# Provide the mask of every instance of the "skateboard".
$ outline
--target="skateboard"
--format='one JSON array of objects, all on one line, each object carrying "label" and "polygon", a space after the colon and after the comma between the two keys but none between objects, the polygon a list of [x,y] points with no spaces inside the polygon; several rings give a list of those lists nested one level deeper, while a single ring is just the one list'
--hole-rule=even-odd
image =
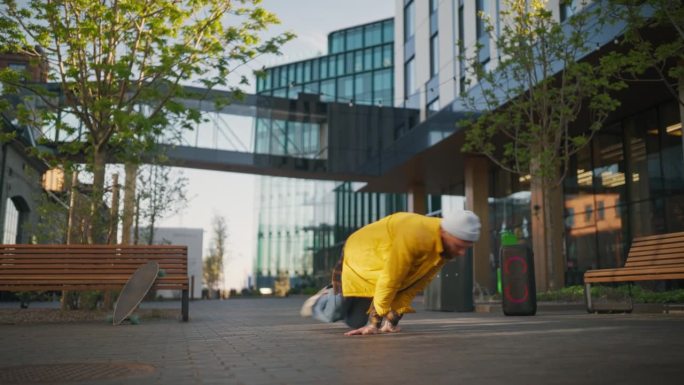
[{"label": "skateboard", "polygon": [[[149,261],[144,265],[137,269],[131,276],[123,288],[118,298],[114,308],[114,312],[111,323],[115,326],[120,324],[131,315],[131,314],[138,306],[152,286],[159,273],[159,264],[153,261]],[[132,324],[137,324],[140,320],[134,316],[129,318]]]}]

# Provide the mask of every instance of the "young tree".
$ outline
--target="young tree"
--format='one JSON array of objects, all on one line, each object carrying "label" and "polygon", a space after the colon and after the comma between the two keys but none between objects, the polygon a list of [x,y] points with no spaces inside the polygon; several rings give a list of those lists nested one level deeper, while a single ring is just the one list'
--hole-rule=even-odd
[{"label": "young tree", "polygon": [[[538,290],[562,287],[562,266],[554,261],[554,256],[562,255],[561,233],[553,228],[563,225],[559,187],[566,174],[570,157],[586,145],[601,126],[604,120],[619,104],[608,92],[624,87],[622,83],[611,81],[611,72],[600,65],[580,60],[595,48],[588,37],[591,32],[588,26],[592,14],[588,11],[578,12],[562,24],[558,22],[543,0],[504,0],[499,14],[501,30],[497,30],[497,24],[486,14],[480,14],[490,40],[498,51],[499,56],[494,63],[483,64],[478,57],[483,45],[477,44],[474,50],[466,50],[463,59],[467,64],[468,82],[476,85],[464,95],[464,103],[468,108],[478,112],[477,116],[465,121],[466,130],[463,151],[483,154],[504,170],[530,178],[532,197],[532,214],[533,242]],[[588,108],[590,120],[586,130],[576,132],[570,129],[583,110]]]},{"label": "young tree", "polygon": [[212,237],[212,243],[204,260],[204,266],[203,275],[205,284],[209,290],[218,290],[223,277],[224,257],[227,252],[228,233],[225,218],[216,216],[213,220]]},{"label": "young tree", "polygon": [[[122,162],[136,158],[152,146],[156,137],[169,128],[169,119],[177,119],[185,129],[199,119],[199,113],[177,102],[176,98],[184,95],[183,82],[200,81],[205,87],[228,86],[239,94],[239,88],[228,84],[229,75],[237,67],[263,53],[277,53],[279,47],[293,36],[290,32],[262,42],[258,34],[279,21],[276,16],[259,6],[260,0],[196,0],[192,1],[150,0],[113,0],[91,1],[67,0],[33,0],[22,2],[14,0],[0,0],[0,51],[30,55],[39,63],[45,60],[50,67],[49,80],[58,83],[59,93],[51,92],[42,84],[26,82],[13,70],[4,70],[0,75],[5,92],[23,91],[47,107],[38,114],[19,114],[28,123],[41,127],[51,125],[69,142],[60,146],[60,151],[68,154],[85,153],[94,178],[91,196],[91,217],[97,219],[96,211],[102,201],[105,179],[105,165],[115,157]],[[93,242],[93,225],[88,228],[88,241]],[[82,137],[78,137],[79,124],[85,129]],[[247,83],[244,75],[239,83]]]},{"label": "young tree", "polygon": [[[614,52],[609,55],[607,60],[623,70],[622,75],[624,80],[628,82],[636,82],[651,81],[663,83],[679,104],[680,114],[680,120],[684,123],[684,3],[679,0],[610,0],[610,8],[606,14],[610,20],[625,21],[627,25],[619,44],[628,49],[624,52]],[[648,76],[647,70],[651,70]]]},{"label": "young tree", "polygon": [[147,229],[144,233],[147,239],[144,241],[148,244],[153,244],[155,226],[158,221],[170,215],[177,213],[185,208],[187,204],[187,189],[188,179],[180,172],[176,172],[170,167],[158,164],[151,164],[142,167],[142,171],[138,175],[138,183],[145,188],[138,192],[136,203],[136,235],[139,227],[140,219],[147,223]]}]

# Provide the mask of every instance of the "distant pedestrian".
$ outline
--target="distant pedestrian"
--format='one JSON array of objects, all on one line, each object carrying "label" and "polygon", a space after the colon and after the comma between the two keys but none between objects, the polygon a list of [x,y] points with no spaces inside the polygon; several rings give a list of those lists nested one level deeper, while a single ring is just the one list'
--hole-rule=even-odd
[{"label": "distant pedestrian", "polygon": [[334,271],[331,292],[343,295],[335,316],[318,314],[336,297],[329,295],[318,295],[306,302],[302,310],[302,315],[313,314],[316,318],[331,321],[342,319],[353,329],[344,335],[364,335],[400,331],[398,324],[404,314],[415,312],[411,305],[413,298],[423,290],[445,263],[450,259],[464,256],[466,252],[479,238],[481,225],[478,217],[472,211],[458,210],[445,213],[443,218],[432,217],[411,213],[395,213],[363,227],[352,234],[345,243],[342,255]]}]

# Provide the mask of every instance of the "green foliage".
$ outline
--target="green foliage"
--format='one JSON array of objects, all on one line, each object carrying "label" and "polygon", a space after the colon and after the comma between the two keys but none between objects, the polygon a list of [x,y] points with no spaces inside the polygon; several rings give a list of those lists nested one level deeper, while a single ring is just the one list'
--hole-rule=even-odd
[{"label": "green foliage", "polygon": [[[631,288],[631,296],[635,303],[684,303],[684,289],[657,292],[642,288],[643,287],[634,284]],[[557,290],[537,293],[537,300],[542,301],[552,301],[579,302],[584,300],[584,287],[579,285],[565,287]],[[594,285],[591,289],[592,298],[603,298],[613,300],[622,300],[630,297],[630,288],[627,284],[615,287],[608,286]]]},{"label": "green foliage", "polygon": [[[68,138],[68,144],[57,144],[60,151],[41,154],[56,163],[64,163],[70,154],[81,153],[86,154],[93,176],[91,198],[91,216],[96,217],[96,209],[103,199],[105,164],[113,157],[118,162],[139,162],[141,155],[153,150],[160,135],[176,136],[170,130],[191,128],[199,119],[197,112],[178,103],[177,99],[187,96],[182,84],[201,82],[206,88],[223,87],[240,94],[239,85],[229,84],[233,71],[261,54],[277,53],[280,46],[292,38],[293,34],[285,33],[263,41],[259,35],[278,22],[277,16],[260,7],[260,0],[183,0],[109,0],[97,1],[65,0],[56,2],[0,0],[0,51],[21,54],[31,58],[35,64],[49,64],[48,80],[58,84],[57,91],[44,85],[24,81],[23,75],[14,71],[1,71],[0,76],[4,94],[13,93],[27,100],[17,105],[17,114],[20,124],[43,128],[49,125],[60,132],[61,139]],[[87,232],[92,242],[92,231]]]},{"label": "green foliage", "polygon": [[[618,108],[619,102],[610,93],[624,87],[623,83],[612,80],[613,68],[577,61],[595,49],[589,37],[592,32],[589,21],[596,15],[589,9],[578,12],[562,24],[555,20],[545,1],[539,0],[503,0],[499,32],[495,22],[486,14],[479,15],[486,23],[490,41],[498,48],[499,57],[484,64],[480,61],[479,52],[486,47],[479,43],[473,49],[465,50],[461,58],[467,65],[467,82],[477,85],[464,94],[464,105],[480,114],[461,123],[467,128],[463,151],[484,154],[505,170],[522,175],[531,174],[533,178],[540,178],[549,183],[560,183],[558,170],[566,170],[569,157],[585,146],[610,112]],[[592,118],[587,132],[572,132],[570,128],[585,107]]]},{"label": "green foliage", "polygon": [[147,244],[152,244],[154,237],[154,231],[155,225],[158,221],[183,210],[187,205],[188,200],[187,195],[188,178],[184,176],[182,172],[174,169],[168,166],[162,165],[164,161],[163,157],[154,164],[142,166],[138,173],[138,179],[137,184],[142,187],[137,190],[136,205],[137,207],[136,214],[147,226],[147,230],[144,235],[148,236]]},{"label": "green foliage", "polygon": [[684,77],[684,5],[681,1],[665,0],[609,0],[609,6],[606,13],[606,21],[623,21],[627,23],[624,34],[618,43],[622,50],[611,53],[602,59],[603,65],[615,67],[620,71],[624,81],[658,81],[665,84],[674,97],[679,100],[680,105],[684,106],[684,101],[680,98],[674,85],[677,79]]},{"label": "green foliage", "polygon": [[228,233],[225,218],[217,216],[213,220],[213,231],[211,247],[208,251],[208,255],[204,259],[204,266],[203,273],[204,283],[209,290],[218,290],[223,277],[224,257],[227,253],[227,247]]},{"label": "green foliage", "polygon": [[38,244],[60,244],[65,242],[66,236],[68,209],[56,196],[52,196],[43,192],[34,198],[37,203],[36,210],[38,219],[35,223],[27,222],[24,229],[27,233],[31,234],[34,242]]}]

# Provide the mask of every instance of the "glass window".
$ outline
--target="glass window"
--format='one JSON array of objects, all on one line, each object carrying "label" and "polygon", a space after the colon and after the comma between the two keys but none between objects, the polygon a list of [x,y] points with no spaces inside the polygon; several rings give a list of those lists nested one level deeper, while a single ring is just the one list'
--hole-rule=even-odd
[{"label": "glass window", "polygon": [[433,115],[438,112],[439,112],[440,108],[440,106],[439,99],[435,99],[427,105],[427,115],[428,117]]},{"label": "glass window", "polygon": [[344,32],[342,31],[343,32],[338,32],[333,34],[331,38],[331,42],[330,53],[335,53],[342,52],[344,49]]},{"label": "glass window", "polygon": [[404,40],[405,42],[412,38],[415,32],[415,6],[414,1],[410,1],[404,8]]},{"label": "glass window", "polygon": [[352,74],[354,71],[354,64],[355,66],[354,57],[354,53],[350,52],[345,55],[345,70],[344,74]]},{"label": "glass window", "polygon": [[575,11],[575,0],[561,0],[560,5],[560,21],[562,22],[573,15]]},{"label": "glass window", "polygon": [[296,99],[303,88],[301,84],[295,84],[297,85],[292,85],[288,87],[287,88],[288,92],[287,93],[287,97],[290,99]]},{"label": "glass window", "polygon": [[356,75],[355,80],[355,95],[354,99],[357,104],[367,104],[365,105],[373,104],[372,85],[373,85],[371,73],[363,73],[365,74]]},{"label": "glass window", "polygon": [[348,102],[354,98],[354,80],[353,76],[348,76],[344,77],[338,78],[337,88],[338,94],[337,101],[342,102]]},{"label": "glass window", "polygon": [[659,112],[662,141],[662,151],[661,151],[663,170],[663,184],[664,192],[667,196],[664,201],[666,225],[668,232],[680,231],[684,231],[684,166],[682,148],[682,126],[679,113],[680,106],[674,101],[661,107]]},{"label": "glass window", "polygon": [[280,86],[280,68],[274,68],[273,70],[272,68],[273,78],[273,87],[276,88]]},{"label": "glass window", "polygon": [[383,23],[383,43],[393,42],[394,40],[394,27],[393,20],[388,20]]},{"label": "glass window", "polygon": [[267,70],[266,73],[264,87],[264,89],[271,89],[272,87],[273,71],[271,70]]},{"label": "glass window", "polygon": [[291,85],[295,84],[297,83],[296,76],[296,65],[291,63],[288,67],[287,83],[284,84]]},{"label": "glass window", "polygon": [[321,79],[325,79],[329,77],[328,68],[328,58],[324,57],[319,60],[320,66],[320,77]]},{"label": "glass window", "polygon": [[288,89],[286,88],[279,88],[273,91],[273,96],[276,97],[282,98],[286,98],[287,96]]},{"label": "glass window", "polygon": [[14,202],[11,198],[7,198],[5,208],[6,206],[6,211],[4,221],[4,225],[3,244],[14,244],[18,243],[19,217],[20,213]]},{"label": "glass window", "polygon": [[430,9],[430,13],[434,13],[437,11],[438,7],[439,1],[435,0],[430,0],[429,9]]},{"label": "glass window", "polygon": [[319,59],[315,59],[311,61],[311,80],[318,80],[320,75],[320,67],[319,65],[320,61]]},{"label": "glass window", "polygon": [[334,79],[322,81],[320,85],[321,101],[327,102],[335,100],[336,96],[336,87],[335,80]]},{"label": "glass window", "polygon": [[363,44],[363,28],[355,28],[346,31],[346,46],[345,50],[349,51],[355,49],[362,48]]},{"label": "glass window", "polygon": [[377,69],[382,67],[382,47],[377,47],[373,48],[373,69]]},{"label": "glass window", "polygon": [[310,94],[318,94],[319,92],[319,83],[317,82],[311,82],[313,83],[308,83],[304,85],[304,89],[303,92]]},{"label": "glass window", "polygon": [[389,67],[393,65],[393,47],[390,45],[385,45],[383,48],[383,59],[382,66],[385,67]]},{"label": "glass window", "polygon": [[338,54],[336,58],[337,64],[336,63],[337,72],[336,70],[336,75],[344,75],[346,70],[345,65],[345,55],[343,54]]},{"label": "glass window", "polygon": [[410,98],[416,88],[415,73],[415,57],[411,57],[405,64],[404,81],[404,94],[406,99]]},{"label": "glass window", "polygon": [[485,63],[490,60],[489,38],[488,33],[486,29],[486,25],[484,17],[480,17],[480,13],[489,14],[487,7],[488,2],[484,0],[476,0],[476,34],[478,42],[482,46],[479,53],[478,52],[480,62]]},{"label": "glass window", "polygon": [[336,64],[337,57],[333,55],[328,58],[328,77],[334,77],[338,75],[337,71]]},{"label": "glass window", "polygon": [[479,38],[487,34],[486,27],[485,18],[481,17],[481,13],[486,13],[485,4],[485,0],[476,0],[476,36]]},{"label": "glass window", "polygon": [[311,80],[311,61],[308,61],[303,63],[303,73],[302,82],[307,82]]},{"label": "glass window", "polygon": [[388,70],[376,71],[374,74],[373,82],[374,98],[374,103],[384,106],[393,106],[392,93],[392,72],[389,68]]},{"label": "glass window", "polygon": [[364,51],[359,50],[354,53],[354,67],[353,72],[359,72],[364,70]]},{"label": "glass window", "polygon": [[257,76],[257,90],[256,88],[257,93],[260,93],[263,89],[264,91],[264,80],[265,80],[263,76]]},{"label": "glass window", "polygon": [[431,78],[439,73],[439,36],[436,32],[430,39],[430,76]]},{"label": "glass window", "polygon": [[650,110],[624,121],[626,142],[625,143],[630,173],[630,198],[633,202],[647,199],[652,195],[656,196],[662,193],[662,181],[659,142],[659,134],[656,110]]},{"label": "glass window", "polygon": [[288,84],[288,80],[287,67],[281,67],[280,70],[280,86],[287,86]]},{"label": "glass window", "polygon": [[372,49],[365,49],[363,52],[363,70],[368,70],[373,69],[373,58]]},{"label": "glass window", "polygon": [[273,120],[270,142],[271,146],[269,154],[282,155],[286,152],[287,122],[282,120]]},{"label": "glass window", "polygon": [[365,35],[365,39],[364,46],[368,47],[369,46],[380,44],[382,41],[382,26],[379,22],[375,24],[367,25],[364,31]]}]

